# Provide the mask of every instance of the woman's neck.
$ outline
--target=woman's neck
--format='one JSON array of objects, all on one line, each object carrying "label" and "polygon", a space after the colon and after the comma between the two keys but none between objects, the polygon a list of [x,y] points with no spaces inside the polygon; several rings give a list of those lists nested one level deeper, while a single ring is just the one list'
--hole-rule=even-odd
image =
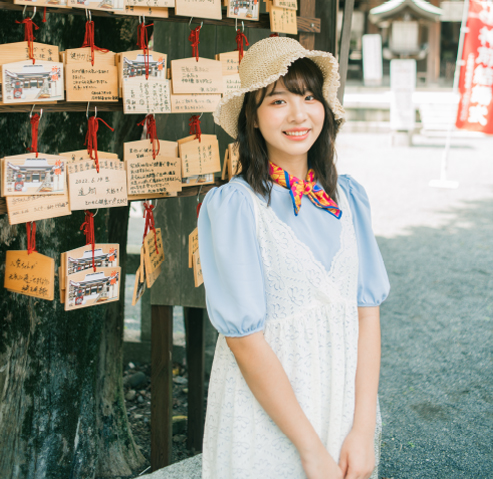
[{"label": "woman's neck", "polygon": [[280,158],[270,159],[270,161],[289,173],[290,175],[303,180],[306,178],[308,171],[308,165],[307,158]]}]

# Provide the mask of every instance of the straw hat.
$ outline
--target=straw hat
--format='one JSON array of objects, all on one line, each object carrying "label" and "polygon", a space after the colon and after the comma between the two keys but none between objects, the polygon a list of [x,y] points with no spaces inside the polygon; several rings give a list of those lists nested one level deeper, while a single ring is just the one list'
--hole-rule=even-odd
[{"label": "straw hat", "polygon": [[214,121],[224,129],[233,138],[237,138],[237,129],[238,117],[243,104],[245,93],[263,88],[274,82],[287,73],[289,65],[298,59],[306,57],[315,62],[322,72],[324,78],[323,93],[335,117],[337,123],[342,124],[344,120],[345,112],[337,97],[337,90],[340,85],[339,81],[338,64],[332,53],[304,49],[297,40],[286,37],[269,37],[254,44],[249,48],[240,64],[239,71],[241,82],[241,88],[228,95],[224,96],[218,105],[214,114]]}]

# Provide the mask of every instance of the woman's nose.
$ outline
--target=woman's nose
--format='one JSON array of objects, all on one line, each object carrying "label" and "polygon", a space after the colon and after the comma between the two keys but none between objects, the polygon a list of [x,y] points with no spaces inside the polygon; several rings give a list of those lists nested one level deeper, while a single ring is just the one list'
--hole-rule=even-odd
[{"label": "woman's nose", "polygon": [[305,121],[307,117],[307,114],[304,102],[303,102],[301,96],[300,99],[296,98],[295,100],[291,102],[290,109],[290,114],[289,121],[293,121],[299,123]]}]

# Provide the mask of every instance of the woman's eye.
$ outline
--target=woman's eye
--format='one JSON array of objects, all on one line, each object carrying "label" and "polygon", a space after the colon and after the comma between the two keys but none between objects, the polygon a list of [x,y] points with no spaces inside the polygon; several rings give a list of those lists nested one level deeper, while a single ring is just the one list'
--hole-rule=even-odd
[{"label": "woman's eye", "polygon": [[316,99],[315,98],[314,95],[308,95],[304,98],[308,101],[312,101]]},{"label": "woman's eye", "polygon": [[273,101],[273,105],[279,105],[285,102],[283,101],[285,100],[278,99],[280,100],[277,100]]}]

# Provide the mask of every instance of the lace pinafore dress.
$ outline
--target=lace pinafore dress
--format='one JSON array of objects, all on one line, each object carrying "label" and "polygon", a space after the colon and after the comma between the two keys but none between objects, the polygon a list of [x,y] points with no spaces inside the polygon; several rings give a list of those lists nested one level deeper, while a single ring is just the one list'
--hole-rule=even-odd
[{"label": "lace pinafore dress", "polygon": [[[284,367],[299,403],[332,457],[338,462],[342,444],[352,425],[354,413],[358,331],[357,298],[358,254],[355,234],[347,199],[342,190],[338,189],[339,203],[342,211],[340,249],[333,259],[330,272],[314,257],[311,250],[297,239],[291,228],[279,219],[272,209],[245,184],[237,182],[251,193],[255,211],[257,234],[263,266],[267,312],[264,330],[264,336]],[[301,479],[306,477],[296,448],[266,413],[250,391],[227,344],[224,336],[219,334],[209,385],[203,452],[203,479]],[[378,417],[375,448],[378,464],[380,421]],[[378,477],[376,468],[371,479]]]}]

